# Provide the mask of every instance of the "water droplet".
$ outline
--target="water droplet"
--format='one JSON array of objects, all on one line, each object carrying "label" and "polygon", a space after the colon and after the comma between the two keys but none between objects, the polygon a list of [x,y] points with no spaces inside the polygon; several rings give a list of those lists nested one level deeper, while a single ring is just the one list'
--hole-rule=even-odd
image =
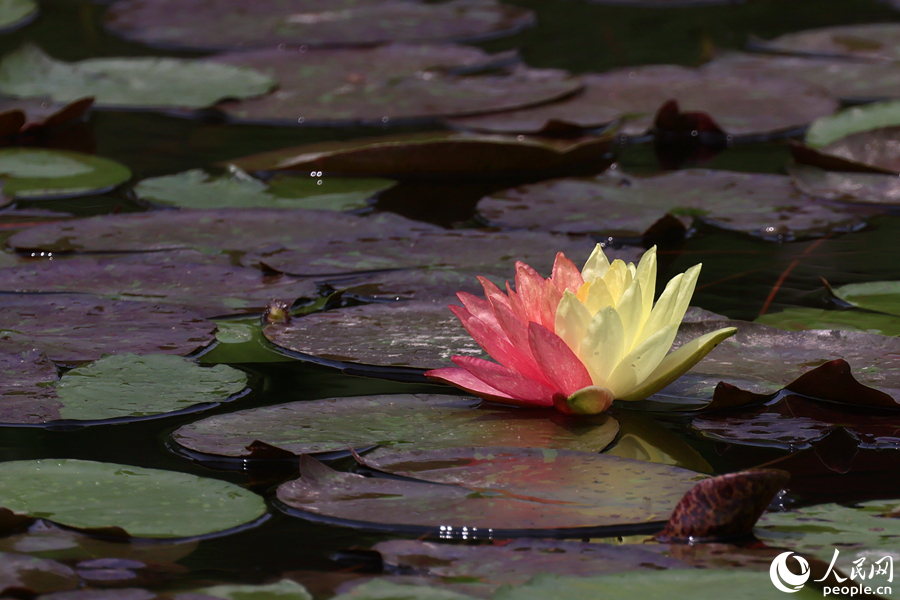
[{"label": "water droplet", "polygon": [[298,119],[298,123],[304,123],[305,119],[304,117],[299,117]]},{"label": "water droplet", "polygon": [[317,185],[322,185],[322,183],[323,183],[321,179],[317,181]]},{"label": "water droplet", "polygon": [[389,121],[389,117],[385,116],[382,119],[382,123],[387,123]]},{"label": "water droplet", "polygon": [[518,141],[523,141],[525,140],[525,136],[523,135],[518,135],[517,138]]},{"label": "water droplet", "polygon": [[307,50],[307,46],[305,45],[301,45],[300,50],[300,52],[305,53]]},{"label": "water droplet", "polygon": [[316,171],[311,171],[310,176],[312,177],[316,177]]},{"label": "water droplet", "polygon": [[286,47],[287,46],[283,43],[280,43],[278,46],[278,50],[280,51],[284,51]]},{"label": "water droplet", "polygon": [[692,130],[691,132],[691,136],[694,137],[698,136],[698,131],[696,130]]}]

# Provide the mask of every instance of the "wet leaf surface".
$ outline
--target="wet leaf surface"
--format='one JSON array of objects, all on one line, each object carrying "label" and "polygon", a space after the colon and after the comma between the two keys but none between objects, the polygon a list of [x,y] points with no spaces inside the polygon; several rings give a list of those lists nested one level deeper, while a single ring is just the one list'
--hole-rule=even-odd
[{"label": "wet leaf surface", "polygon": [[30,22],[36,17],[39,9],[37,3],[33,0],[5,0],[0,6],[0,31],[6,32],[24,25]]},{"label": "wet leaf surface", "polygon": [[14,592],[22,593],[39,594],[63,590],[72,590],[79,586],[80,580],[77,574],[69,567],[56,561],[28,556],[23,554],[0,552],[0,594],[10,598]]},{"label": "wet leaf surface", "polygon": [[473,76],[458,74],[466,68],[490,62],[493,58],[477,49],[451,45],[438,46],[393,44],[374,48],[325,50],[264,50],[223,55],[209,60],[211,65],[246,67],[267,74],[280,83],[276,93],[258,99],[222,103],[218,108],[234,119],[253,122],[311,125],[389,124],[406,121],[431,121],[443,117],[477,114],[545,103],[564,97],[580,89],[581,82],[564,71],[531,69],[519,66],[504,74],[480,74]]},{"label": "wet leaf surface", "polygon": [[795,164],[788,168],[795,184],[803,193],[829,200],[869,204],[892,205],[900,205],[900,178],[892,175],[873,173],[862,173],[831,171],[807,165]]},{"label": "wet leaf surface", "polygon": [[327,211],[301,210],[221,209],[186,211],[157,211],[135,214],[92,217],[30,228],[11,237],[6,243],[17,250],[104,252],[149,251],[192,248],[207,252],[218,250],[249,250],[263,244],[278,244],[287,245],[296,240],[328,237],[339,231],[341,236],[364,236],[409,235],[413,233],[439,230],[435,226],[413,221],[388,213],[364,217]]},{"label": "wet leaf surface", "polygon": [[192,596],[200,595],[205,597],[220,598],[226,600],[312,600],[313,596],[300,584],[288,579],[283,579],[277,582],[261,585],[248,585],[226,584],[205,587],[186,593],[173,595],[173,600],[190,600]]},{"label": "wet leaf surface", "polygon": [[156,252],[109,259],[90,256],[60,257],[50,260],[35,260],[26,264],[0,270],[0,292],[67,292],[90,293],[117,300],[134,300],[171,305],[197,312],[205,317],[261,311],[272,298],[283,298],[290,302],[301,297],[314,298],[319,294],[313,282],[286,276],[266,276],[255,269],[222,265],[218,257],[205,257],[199,253],[181,252]]},{"label": "wet leaf surface", "polygon": [[0,491],[0,505],[22,513],[37,515],[60,524],[80,528],[121,528],[134,537],[173,538],[201,536],[246,524],[266,514],[263,498],[230,483],[183,473],[116,464],[71,459],[63,460],[44,459],[0,463],[0,478],[17,481],[14,490],[6,486]]},{"label": "wet leaf surface", "polygon": [[[676,100],[683,110],[708,113],[727,133],[733,135],[766,134],[798,128],[837,109],[837,102],[817,88],[789,78],[741,75],[720,72],[714,73],[672,65],[651,65],[614,70],[607,73],[583,75],[585,91],[568,100],[535,108],[452,121],[454,126],[483,131],[510,133],[536,133],[553,121],[568,123],[583,127],[596,127],[618,119],[626,119],[619,132],[638,136],[651,128],[656,111],[669,100]],[[794,100],[790,103],[780,102],[786,95]]]},{"label": "wet leaf surface", "polygon": [[369,199],[377,193],[393,186],[395,181],[380,179],[353,179],[280,176],[267,183],[253,178],[241,172],[229,177],[212,177],[203,171],[196,169],[173,175],[145,179],[135,186],[134,191],[139,198],[156,203],[187,208],[204,209],[227,208],[299,208],[343,211],[367,208]]},{"label": "wet leaf surface", "polygon": [[89,295],[52,294],[46,295],[20,294],[4,294],[2,298],[4,310],[0,312],[0,337],[38,346],[55,362],[69,364],[96,360],[104,354],[128,352],[143,354],[160,353],[186,355],[214,341],[215,324],[204,320],[195,312],[178,307],[140,302],[116,301]]},{"label": "wet leaf surface", "polygon": [[368,396],[305,401],[247,410],[211,417],[183,426],[172,434],[172,439],[187,449],[205,454],[235,457],[250,456],[249,445],[256,441],[299,455],[303,454],[367,449],[377,445],[421,449],[493,445],[512,447],[538,447],[600,452],[614,440],[619,430],[617,421],[607,415],[589,419],[558,419],[544,411],[511,410],[489,405],[479,407],[480,402],[449,395],[396,395]]},{"label": "wet leaf surface", "polygon": [[346,592],[334,597],[334,600],[391,600],[397,598],[404,600],[473,600],[472,596],[445,589],[423,585],[411,585],[404,583],[397,583],[383,579],[373,579]]},{"label": "wet leaf surface", "polygon": [[763,50],[769,52],[804,55],[819,55],[892,61],[900,59],[900,25],[893,23],[870,23],[858,25],[846,25],[813,29],[786,34],[771,40],[759,40],[754,45]]},{"label": "wet leaf surface", "polygon": [[18,200],[31,200],[64,198],[98,194],[112,189],[131,178],[131,172],[127,167],[111,160],[79,153],[56,150],[21,148],[0,149],[0,176],[3,180],[3,195]]},{"label": "wet leaf surface", "polygon": [[795,331],[815,329],[835,329],[891,336],[900,336],[900,317],[896,316],[857,310],[829,310],[801,307],[796,307],[777,312],[768,313],[758,318],[755,322],[791,331]]},{"label": "wet leaf surface", "polygon": [[412,527],[435,534],[444,525],[443,535],[451,537],[464,526],[474,539],[509,530],[526,531],[609,526],[653,522],[666,519],[683,493],[704,476],[678,468],[583,452],[533,449],[461,448],[435,451],[401,452],[380,449],[362,459],[365,465],[392,473],[414,478],[418,481],[375,478],[333,471],[310,458],[301,458],[301,478],[281,485],[276,496],[288,506],[316,516],[348,520],[374,528]]},{"label": "wet leaf surface", "polygon": [[856,229],[862,222],[859,216],[850,214],[838,207],[819,202],[798,192],[787,177],[782,176],[706,170],[687,170],[646,178],[640,178],[619,173],[607,173],[592,179],[559,179],[510,189],[482,199],[477,206],[479,213],[492,223],[503,227],[524,228],[571,234],[639,235],[668,213],[686,219],[696,219],[721,228],[776,240],[822,235],[830,231]]},{"label": "wet leaf surface", "polygon": [[58,373],[56,366],[41,352],[28,346],[5,342],[0,358],[0,422],[15,422],[22,418],[26,422],[37,422],[59,418],[60,403],[55,397],[52,386],[57,381]]},{"label": "wet leaf surface", "polygon": [[855,307],[896,316],[900,316],[900,281],[870,281],[872,282],[845,285],[831,290],[835,297]]},{"label": "wet leaf surface", "polygon": [[258,1],[249,6],[240,0],[193,1],[171,0],[130,0],[116,4],[106,15],[106,28],[128,39],[157,46],[205,50],[242,50],[255,47],[298,46],[362,46],[397,42],[444,41],[500,35],[531,25],[535,18],[530,11],[487,0],[456,0],[440,3],[403,2],[388,0],[344,0],[323,5],[312,1],[286,3],[275,0]]},{"label": "wet leaf surface", "polygon": [[276,80],[258,71],[208,61],[157,57],[93,58],[73,63],[57,61],[34,45],[28,44],[5,56],[0,64],[0,93],[19,98],[47,97],[57,102],[70,102],[87,97],[95,97],[96,106],[109,106],[143,108],[204,108],[226,98],[246,98],[268,93],[276,84]]}]

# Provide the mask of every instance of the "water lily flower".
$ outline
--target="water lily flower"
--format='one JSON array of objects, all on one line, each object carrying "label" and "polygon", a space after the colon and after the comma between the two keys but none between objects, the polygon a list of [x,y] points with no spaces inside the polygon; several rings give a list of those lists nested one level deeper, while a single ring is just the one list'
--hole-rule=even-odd
[{"label": "water lily flower", "polygon": [[564,414],[595,414],[605,411],[614,400],[641,400],[661,390],[690,369],[723,340],[735,333],[735,327],[723,328],[690,341],[669,353],[694,290],[700,270],[699,264],[672,278],[654,305],[657,260],[655,247],[646,252],[637,266],[617,259],[610,264],[599,243],[581,271],[561,252],[557,254],[551,278],[545,279],[525,263],[516,262],[515,291],[506,283],[506,294],[486,278],[479,278],[485,293],[484,299],[462,292],[457,295],[463,306],[449,306],[472,337],[496,362],[468,356],[453,356],[456,366],[426,371],[427,376],[461,388],[489,401],[525,406],[554,406]]}]

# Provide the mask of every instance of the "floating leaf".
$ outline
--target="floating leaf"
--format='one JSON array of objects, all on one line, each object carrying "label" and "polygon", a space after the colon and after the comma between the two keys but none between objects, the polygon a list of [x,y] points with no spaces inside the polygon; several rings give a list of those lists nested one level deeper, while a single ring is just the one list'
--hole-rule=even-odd
[{"label": "floating leaf", "polygon": [[0,552],[0,595],[7,597],[19,597],[22,593],[35,594],[43,594],[63,590],[71,590],[77,588],[80,582],[78,575],[69,567],[56,561],[7,552]]},{"label": "floating leaf", "polygon": [[[669,100],[676,100],[684,110],[708,113],[729,135],[768,134],[796,129],[838,109],[838,103],[822,91],[795,79],[740,75],[718,72],[714,74],[701,70],[671,65],[648,65],[615,70],[603,74],[582,76],[586,89],[580,94],[562,102],[530,109],[452,120],[453,126],[482,131],[513,133],[537,133],[554,122],[592,128],[620,119],[626,119],[619,131],[631,135],[639,135],[652,128],[655,112]],[[792,97],[792,103],[781,102],[783,97]]]},{"label": "floating leaf", "polygon": [[202,170],[196,169],[173,175],[145,179],[135,186],[134,191],[139,198],[158,203],[186,208],[300,208],[344,211],[364,208],[368,206],[367,200],[377,193],[393,186],[395,181],[380,179],[365,179],[298,177],[280,176],[267,183],[255,179],[243,173],[229,177],[212,178]]},{"label": "floating leaf", "polygon": [[900,281],[874,281],[865,283],[851,284],[835,288],[830,290],[837,298],[858,308],[885,313],[896,316],[900,316]]},{"label": "floating leaf", "polygon": [[835,230],[853,230],[861,225],[860,218],[837,207],[819,202],[796,191],[787,176],[706,170],[687,170],[645,178],[639,178],[615,172],[603,174],[593,179],[558,179],[506,190],[482,199],[477,206],[478,212],[492,223],[502,227],[527,228],[568,234],[640,235],[667,213],[686,218],[695,218],[724,229],[740,231],[768,239],[781,240],[804,236],[819,236]]},{"label": "floating leaf", "polygon": [[243,50],[249,47],[275,47],[281,45],[333,46],[338,45],[358,46],[382,44],[395,41],[444,41],[500,35],[533,24],[534,18],[531,11],[486,0],[455,0],[438,4],[384,0],[347,0],[330,2],[327,7],[312,1],[285,3],[274,0],[257,1],[250,6],[240,0],[218,0],[214,2],[171,0],[129,0],[115,5],[106,13],[106,25],[109,30],[128,39],[159,46],[204,50]]},{"label": "floating leaf", "polygon": [[900,25],[893,23],[871,23],[867,24],[835,26],[789,33],[768,41],[758,40],[753,44],[756,48],[769,52],[789,54],[869,59],[895,61],[900,59]]},{"label": "floating leaf", "polygon": [[293,360],[274,349],[263,336],[259,318],[255,316],[238,319],[221,320],[217,321],[216,344],[197,359],[203,364],[216,364],[223,363],[228,364],[249,363],[288,362]]},{"label": "floating leaf", "polygon": [[360,451],[379,444],[400,448],[428,449],[492,444],[501,446],[555,448],[600,452],[614,440],[618,431],[618,423],[609,416],[580,420],[552,420],[545,411],[511,410],[493,406],[478,407],[481,402],[452,396],[424,395],[383,395],[303,401],[242,411],[211,417],[183,426],[172,434],[172,438],[183,447],[201,454],[235,457],[252,456],[248,446],[257,441],[297,455],[302,454],[344,451],[353,448]]},{"label": "floating leaf", "polygon": [[263,244],[278,244],[287,245],[296,240],[326,237],[340,231],[341,236],[363,236],[408,235],[413,233],[439,230],[435,226],[412,221],[387,212],[365,217],[326,211],[302,210],[223,209],[218,210],[165,211],[94,217],[32,227],[11,237],[7,243],[16,250],[64,252],[71,251],[98,252],[150,251],[192,248],[204,251],[225,250],[232,251],[249,250]]},{"label": "floating leaf", "polygon": [[32,21],[37,15],[39,8],[35,0],[3,0],[0,4],[0,30],[7,31],[20,27]]},{"label": "floating leaf", "polygon": [[22,265],[0,270],[0,292],[73,292],[90,293],[118,300],[137,300],[174,305],[195,311],[205,317],[261,311],[274,296],[292,301],[300,297],[315,298],[318,294],[315,283],[286,276],[265,276],[256,269],[220,265],[219,257],[206,258],[198,253],[184,252],[171,253],[159,252],[115,258],[98,258],[90,256],[60,257],[50,260],[35,260]]},{"label": "floating leaf", "polygon": [[244,67],[267,74],[279,82],[278,92],[262,98],[220,104],[218,108],[230,117],[241,121],[339,125],[362,124],[382,125],[406,121],[431,121],[443,117],[477,114],[545,103],[570,95],[582,87],[581,81],[564,71],[530,69],[520,66],[505,74],[482,74],[470,76],[459,73],[489,65],[492,57],[477,49],[451,45],[415,45],[393,44],[371,48],[324,50],[263,50],[222,55],[209,60],[208,64],[235,67]]},{"label": "floating leaf", "polygon": [[900,336],[900,317],[858,310],[829,310],[801,307],[792,307],[779,312],[768,313],[756,319],[755,322],[791,331],[797,331],[815,329],[822,329],[852,331],[891,336]]},{"label": "floating leaf", "polygon": [[[804,139],[805,143],[813,148],[829,152],[829,146],[849,136],[881,129],[900,126],[900,101],[888,101],[847,108],[830,116],[820,118],[813,122],[806,134]],[[861,156],[855,156],[846,152],[840,152],[830,151],[835,155],[858,162],[868,162]],[[865,149],[863,145],[858,145],[861,149]],[[867,164],[877,164],[871,162]]]},{"label": "floating leaf", "polygon": [[55,383],[58,377],[57,367],[42,353],[31,348],[5,342],[0,356],[0,423],[16,422],[24,416],[26,420],[17,422],[38,422],[58,418],[60,403],[56,399],[51,386]]},{"label": "floating leaf", "polygon": [[454,533],[477,538],[538,530],[580,528],[595,528],[663,521],[686,490],[704,476],[678,468],[589,453],[540,449],[461,448],[444,450],[412,452],[378,450],[364,458],[365,465],[417,480],[373,478],[333,471],[309,457],[300,458],[300,478],[278,487],[277,498],[283,503],[306,514],[347,521],[370,528],[402,529],[453,537]]},{"label": "floating leaf", "polygon": [[[182,596],[190,596],[195,594],[227,600],[312,600],[312,596],[303,586],[289,579],[283,579],[275,583],[260,585],[244,585],[226,584],[196,589]],[[173,600],[179,600],[182,594],[174,595]]]},{"label": "floating leaf", "polygon": [[39,346],[56,363],[78,363],[99,359],[103,354],[129,352],[144,354],[160,353],[185,355],[211,343],[214,338],[215,324],[202,319],[199,314],[179,307],[137,302],[109,300],[85,294],[78,295],[60,294],[41,295],[23,294],[1,295],[3,309],[0,313],[0,339],[7,338]]},{"label": "floating leaf", "polygon": [[145,108],[177,107],[186,108],[204,108],[226,98],[247,98],[267,93],[276,85],[277,81],[256,70],[204,60],[147,57],[107,58],[93,58],[73,63],[57,61],[36,46],[28,44],[5,56],[0,64],[0,93],[20,98],[48,97],[57,102],[69,102],[90,96],[95,98],[97,106],[123,106]]},{"label": "floating leaf", "polygon": [[60,524],[85,529],[120,528],[134,537],[172,538],[200,536],[233,528],[255,520],[265,514],[265,504],[262,498],[236,485],[219,480],[172,471],[166,471],[118,464],[69,459],[62,460],[44,459],[0,463],[0,477],[16,481],[15,488],[0,488],[0,505],[20,513],[37,515]]},{"label": "floating leaf", "polygon": [[448,590],[429,586],[400,584],[382,579],[374,579],[355,587],[349,591],[334,597],[333,600],[392,600],[396,599],[409,600],[474,600],[473,596],[465,595]]},{"label": "floating leaf", "polygon": [[32,134],[64,125],[83,116],[93,104],[93,98],[83,98],[64,105],[39,99],[6,99],[0,100],[0,136],[13,136],[19,134]]},{"label": "floating leaf", "polygon": [[22,148],[0,148],[0,178],[4,179],[3,194],[18,200],[63,198],[97,194],[110,190],[130,179],[131,173],[127,167],[111,160],[69,151]]},{"label": "floating leaf", "polygon": [[829,200],[869,204],[900,205],[900,177],[885,174],[831,171],[807,165],[793,164],[788,169],[796,187],[806,194]]}]

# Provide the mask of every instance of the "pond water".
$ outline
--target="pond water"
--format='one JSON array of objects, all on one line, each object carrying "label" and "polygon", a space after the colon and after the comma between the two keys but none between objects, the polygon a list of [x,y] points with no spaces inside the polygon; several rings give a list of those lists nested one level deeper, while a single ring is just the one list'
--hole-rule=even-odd
[{"label": "pond water", "polygon": [[[750,0],[742,4],[678,8],[639,8],[593,4],[576,0],[505,0],[536,12],[537,27],[476,45],[493,53],[518,48],[525,62],[533,67],[566,69],[575,73],[598,72],[622,66],[664,63],[696,66],[710,58],[713,49],[742,49],[752,35],[766,39],[801,29],[857,23],[900,22],[900,12],[873,0]],[[858,231],[781,244],[702,225],[689,238],[661,244],[661,280],[702,261],[705,267],[692,304],[732,318],[749,320],[791,306],[825,306],[819,276],[826,271],[833,286],[872,280],[900,280],[900,215],[887,212],[870,220]],[[425,129],[385,127],[310,128],[228,124],[212,119],[192,119],[150,112],[94,110],[65,146],[119,161],[131,169],[136,180],[199,168],[254,153],[313,142],[349,139]],[[325,573],[378,571],[370,556],[346,550],[369,548],[380,541],[405,537],[399,534],[374,533],[297,519],[271,509],[266,522],[226,536],[203,541],[178,563],[187,569],[165,581],[165,587],[182,589],[212,582],[263,582],[293,571],[316,593],[326,597],[333,582]],[[271,498],[275,486],[295,474],[289,465],[262,470],[199,463],[172,448],[169,433],[198,418],[189,414],[152,421],[81,428],[3,427],[0,431],[0,461],[51,458],[78,458],[185,472],[235,482]],[[900,497],[899,450],[859,450],[850,469],[842,472],[791,457],[786,449],[737,446],[686,435],[684,421],[665,418],[648,427],[646,417],[619,411],[623,431],[657,429],[690,450],[681,455],[682,465],[692,468],[706,462],[710,473],[724,473],[775,461],[794,476],[789,493],[780,500],[788,507],[829,502],[847,503]],[[239,365],[250,375],[252,394],[202,414],[206,416],[300,400],[382,393],[449,393],[445,386],[386,381],[355,376],[314,364],[293,361]],[[202,56],[193,52],[163,52],[117,38],[102,28],[103,3],[71,0],[45,0],[37,21],[19,30],[0,35],[0,54],[31,40],[56,58],[70,61],[102,56]],[[408,180],[381,196],[374,208],[443,226],[474,226],[475,203],[485,194],[532,179],[527,176],[509,182]],[[732,146],[699,165],[705,168],[762,173],[783,173],[790,154],[785,140]],[[109,194],[72,200],[18,201],[17,208],[47,208],[82,216],[147,211],[124,187]],[[630,173],[648,174],[661,171],[651,144],[622,147],[617,154],[617,168]]]}]

